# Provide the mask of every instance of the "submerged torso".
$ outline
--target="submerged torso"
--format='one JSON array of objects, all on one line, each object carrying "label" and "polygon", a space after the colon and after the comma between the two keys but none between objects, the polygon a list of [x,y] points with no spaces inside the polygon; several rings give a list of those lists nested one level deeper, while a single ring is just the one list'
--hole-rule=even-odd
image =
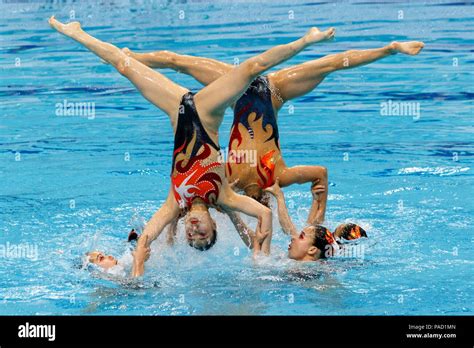
[{"label": "submerged torso", "polygon": [[193,98],[193,94],[189,92],[183,96],[180,106],[180,110],[175,133],[173,159],[171,174],[172,189],[176,200],[181,208],[189,208],[193,200],[200,197],[206,203],[212,205],[216,203],[220,192],[221,186],[225,179],[225,169],[223,163],[219,160],[220,150],[219,146],[210,137],[204,128],[200,120],[195,107]]},{"label": "submerged torso", "polygon": [[244,190],[247,186],[256,184],[262,188],[266,188],[274,183],[276,173],[284,164],[281,154],[279,143],[279,136],[276,117],[272,103],[271,91],[268,85],[268,79],[261,75],[251,84],[245,93],[236,103],[234,109],[234,118],[229,140],[226,172],[229,183],[239,179],[237,187]]}]

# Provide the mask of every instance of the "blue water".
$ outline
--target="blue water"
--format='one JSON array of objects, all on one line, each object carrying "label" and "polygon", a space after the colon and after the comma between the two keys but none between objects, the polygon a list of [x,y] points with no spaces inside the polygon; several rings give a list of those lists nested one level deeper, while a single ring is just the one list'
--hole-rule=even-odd
[{"label": "blue water", "polygon": [[[0,314],[152,314],[156,315],[199,314],[386,314],[403,315],[436,314],[458,315],[473,314],[473,215],[473,46],[474,7],[460,2],[414,2],[410,4],[279,2],[173,2],[125,1],[112,4],[80,3],[47,4],[29,3],[0,4],[0,61],[0,248],[29,244],[30,257],[0,256]],[[320,164],[329,168],[330,184],[326,226],[333,228],[343,221],[354,221],[366,228],[371,239],[364,244],[364,257],[334,259],[323,263],[299,264],[286,260],[287,237],[276,227],[271,258],[254,263],[225,216],[215,213],[220,233],[215,247],[204,254],[185,245],[181,227],[177,247],[165,247],[162,238],[155,242],[145,277],[137,284],[76,268],[83,253],[94,248],[119,256],[127,253],[126,237],[133,217],[148,218],[162,203],[167,192],[172,146],[172,131],[166,116],[146,101],[125,78],[76,43],[52,31],[45,20],[52,14],[65,21],[72,13],[92,35],[116,45],[139,50],[171,50],[185,54],[207,56],[231,63],[237,58],[243,60],[274,45],[294,40],[312,26],[337,28],[337,40],[305,50],[280,68],[350,49],[376,48],[395,40],[423,40],[427,46],[418,57],[394,56],[367,66],[330,75],[315,91],[292,102],[294,113],[285,105],[280,114],[281,147],[288,165]],[[285,189],[292,216],[301,229],[309,207],[310,197],[308,184]],[[380,115],[380,104],[390,100],[420,102],[421,117]],[[95,117],[57,117],[55,104],[65,102],[95,102]],[[201,86],[191,78],[168,70],[164,73],[173,80],[196,91]],[[226,146],[233,113],[229,109],[221,129],[220,144]]]}]

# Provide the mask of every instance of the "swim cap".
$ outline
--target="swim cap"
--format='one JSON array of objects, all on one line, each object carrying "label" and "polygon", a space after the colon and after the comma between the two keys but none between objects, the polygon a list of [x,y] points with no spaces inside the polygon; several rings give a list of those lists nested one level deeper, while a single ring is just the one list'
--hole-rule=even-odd
[{"label": "swim cap", "polygon": [[367,237],[366,231],[361,227],[353,223],[349,223],[342,225],[342,234],[339,236],[347,240],[351,240],[358,239],[362,237]]}]

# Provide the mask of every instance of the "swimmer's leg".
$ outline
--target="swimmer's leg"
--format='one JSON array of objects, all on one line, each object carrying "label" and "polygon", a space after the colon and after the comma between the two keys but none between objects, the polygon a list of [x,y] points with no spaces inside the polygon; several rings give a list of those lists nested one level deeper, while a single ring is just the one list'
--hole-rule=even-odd
[{"label": "swimmer's leg", "polygon": [[95,38],[83,31],[79,23],[75,22],[64,24],[56,20],[54,16],[50,18],[49,23],[54,29],[78,42],[101,58],[115,67],[118,71],[132,82],[147,100],[148,100],[169,115],[173,124],[177,117],[178,107],[182,97],[188,90],[176,84],[161,74],[149,68],[132,58],[126,55],[122,50],[111,44],[103,42]]},{"label": "swimmer's leg", "polygon": [[170,51],[158,51],[146,53],[136,53],[124,47],[123,52],[151,68],[169,68],[184,73],[193,77],[203,85],[206,86],[222,76],[235,66],[220,61],[208,58],[185,55],[181,55]]},{"label": "swimmer's leg", "polygon": [[308,93],[321,83],[328,74],[340,70],[349,69],[365,65],[394,54],[401,53],[409,55],[417,55],[425,45],[421,42],[412,41],[408,42],[394,42],[382,48],[363,50],[350,50],[345,52],[329,55],[316,60],[310,61],[269,74],[269,79],[276,89],[280,96],[278,100],[274,99],[274,105],[276,110],[280,109],[284,102],[304,95]]},{"label": "swimmer's leg", "polygon": [[312,44],[330,39],[334,36],[335,30],[332,28],[326,31],[322,32],[316,28],[312,28],[302,38],[290,43],[276,46],[259,55],[248,59],[228,72],[218,79],[198,92],[195,97],[195,103],[203,123],[207,124],[216,133],[221,122],[226,108],[232,105],[246,90],[251,82],[259,75],[274,66],[292,57],[308,46]]},{"label": "swimmer's leg", "polygon": [[[328,189],[328,179],[327,168],[320,166],[296,166],[284,168],[278,176],[281,188],[295,184],[301,184],[311,182],[311,190],[313,199],[310,211],[307,219],[307,223],[313,225],[322,224],[324,220],[327,201]],[[323,187],[325,191],[317,193],[319,186]]]}]

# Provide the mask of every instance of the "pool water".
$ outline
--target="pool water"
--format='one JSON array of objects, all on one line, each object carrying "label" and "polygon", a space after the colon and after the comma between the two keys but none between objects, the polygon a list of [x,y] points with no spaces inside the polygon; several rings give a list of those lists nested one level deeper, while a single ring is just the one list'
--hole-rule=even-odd
[{"label": "pool water", "polygon": [[[101,5],[91,2],[54,4],[0,3],[1,63],[0,108],[0,314],[109,315],[281,314],[354,315],[473,315],[473,278],[473,153],[473,6],[457,2],[414,2],[410,4],[385,4],[365,2],[310,4],[304,1],[233,2],[122,2]],[[318,164],[328,167],[330,183],[326,225],[332,229],[345,220],[358,223],[368,231],[369,239],[361,243],[363,254],[300,265],[285,258],[288,241],[276,222],[271,257],[254,262],[225,216],[215,213],[219,232],[217,245],[203,253],[186,246],[181,225],[177,246],[168,248],[161,237],[154,245],[145,277],[137,282],[78,268],[78,261],[87,250],[98,249],[119,257],[130,253],[125,238],[135,220],[148,219],[163,202],[168,189],[173,137],[167,116],[147,102],[126,79],[76,43],[52,31],[45,20],[54,13],[62,21],[75,16],[92,35],[116,45],[142,51],[165,50],[213,58],[232,63],[301,36],[310,26],[337,27],[337,40],[312,47],[277,68],[285,67],[345,50],[375,48],[396,40],[423,40],[426,45],[419,57],[392,56],[367,66],[330,75],[315,91],[286,105],[279,114],[281,144],[287,165]],[[299,229],[303,227],[310,204],[309,184],[285,189],[288,207]],[[94,116],[57,116],[57,103],[95,103]],[[419,115],[382,116],[381,104],[390,102],[409,102],[420,107]],[[165,70],[170,79],[196,91],[201,86],[190,77]],[[228,109],[221,129],[220,144],[226,146],[233,115]],[[29,253],[19,255],[21,246]]]}]

